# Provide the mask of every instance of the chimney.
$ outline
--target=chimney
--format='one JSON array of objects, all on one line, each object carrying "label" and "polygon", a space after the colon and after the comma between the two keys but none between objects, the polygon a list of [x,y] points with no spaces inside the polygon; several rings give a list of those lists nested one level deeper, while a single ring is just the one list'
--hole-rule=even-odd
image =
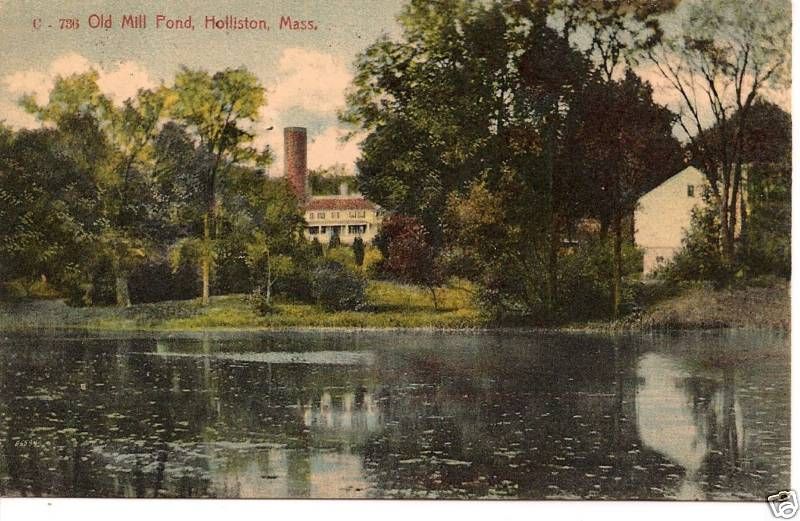
[{"label": "chimney", "polygon": [[292,189],[300,201],[305,200],[308,194],[306,188],[307,160],[307,132],[305,128],[301,127],[286,127],[284,130],[284,174]]}]

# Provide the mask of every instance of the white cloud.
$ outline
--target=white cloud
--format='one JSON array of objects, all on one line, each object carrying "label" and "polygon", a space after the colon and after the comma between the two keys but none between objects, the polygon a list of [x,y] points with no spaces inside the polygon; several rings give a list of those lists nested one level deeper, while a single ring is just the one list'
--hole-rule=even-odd
[{"label": "white cloud", "polygon": [[342,143],[340,140],[346,132],[338,127],[330,127],[322,133],[311,140],[308,145],[308,167],[311,169],[327,167],[339,163],[346,164],[349,168],[360,155],[360,151],[357,142],[353,140]]},{"label": "white cloud", "polygon": [[308,112],[333,113],[344,105],[346,89],[352,77],[345,63],[331,55],[317,51],[298,48],[288,48],[283,51],[279,59],[276,76],[277,80],[267,87],[268,109],[281,112],[292,107],[301,107]]},{"label": "white cloud", "polygon": [[152,81],[148,72],[142,65],[132,61],[126,61],[118,64],[114,70],[100,70],[99,74],[98,85],[102,91],[112,99],[115,103],[120,104],[127,99],[135,96],[139,89],[155,88],[155,82]]},{"label": "white cloud", "polygon": [[25,94],[32,94],[38,103],[42,104],[47,102],[50,88],[52,85],[52,79],[47,74],[40,72],[28,70],[29,71],[19,71],[8,75],[3,78],[3,83],[7,91],[12,94],[17,96],[21,96]]},{"label": "white cloud", "polygon": [[57,58],[49,65],[49,75],[53,78],[60,76],[64,77],[85,72],[92,68],[93,64],[85,57],[77,53],[71,52]]},{"label": "white cloud", "polygon": [[14,129],[32,128],[37,126],[37,121],[35,117],[28,113],[15,103],[4,101],[0,101],[0,121]]},{"label": "white cloud", "polygon": [[[114,103],[119,104],[136,93],[139,88],[149,88],[155,85],[146,68],[137,62],[131,61],[118,62],[107,68],[92,62],[80,54],[72,52],[60,56],[53,60],[45,71],[31,69],[14,72],[2,77],[2,83],[11,99],[16,99],[27,94],[33,95],[37,103],[42,104],[47,103],[50,91],[57,77],[63,77],[95,69],[98,73],[98,86]],[[22,126],[30,126],[31,118],[20,118],[18,114],[8,114],[11,109],[10,104],[3,102],[3,113],[9,121],[27,122]]]}]

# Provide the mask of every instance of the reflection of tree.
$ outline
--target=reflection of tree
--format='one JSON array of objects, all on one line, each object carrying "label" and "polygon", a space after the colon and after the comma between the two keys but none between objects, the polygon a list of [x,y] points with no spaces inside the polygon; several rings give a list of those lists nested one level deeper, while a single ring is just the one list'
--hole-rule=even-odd
[{"label": "reflection of tree", "polygon": [[697,377],[688,379],[685,387],[690,399],[693,415],[700,431],[703,435],[708,448],[701,470],[713,484],[722,476],[729,479],[742,470],[740,461],[742,448],[740,435],[741,421],[738,417],[736,398],[736,385],[735,368],[727,366],[722,368],[722,383],[709,378]]}]

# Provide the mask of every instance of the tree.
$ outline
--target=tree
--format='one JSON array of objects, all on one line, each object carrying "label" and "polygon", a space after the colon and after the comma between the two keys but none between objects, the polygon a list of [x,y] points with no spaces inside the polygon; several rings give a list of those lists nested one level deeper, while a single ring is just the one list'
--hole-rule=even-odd
[{"label": "tree", "polygon": [[655,103],[652,98],[652,88],[628,69],[621,81],[611,80],[592,82],[578,99],[577,115],[578,127],[570,150],[581,158],[586,172],[591,172],[592,178],[580,192],[591,195],[585,210],[587,216],[594,217],[600,221],[602,235],[610,228],[613,233],[613,266],[611,303],[614,316],[618,316],[622,297],[622,270],[623,219],[632,214],[641,195],[678,171],[682,163],[682,150],[680,144],[671,131],[674,115],[670,110]]},{"label": "tree", "polygon": [[157,125],[169,100],[164,89],[154,91],[140,90],[134,98],[126,100],[121,107],[116,106],[99,90],[97,71],[57,78],[47,104],[40,106],[29,96],[22,99],[23,106],[41,121],[54,124],[61,132],[68,152],[95,182],[100,192],[97,208],[97,218],[102,227],[94,237],[93,249],[99,259],[109,261],[113,273],[116,303],[120,306],[130,306],[128,277],[133,266],[143,258],[148,244],[148,230],[154,195],[149,174],[153,138],[157,132]]},{"label": "tree", "polygon": [[0,280],[7,281],[14,278],[36,279],[44,275],[51,284],[63,290],[74,272],[86,261],[92,238],[97,231],[96,208],[98,196],[98,189],[92,178],[60,146],[62,137],[56,129],[24,130],[14,134],[4,128],[0,137],[0,240]]},{"label": "tree", "polygon": [[650,49],[662,40],[663,34],[659,17],[673,10],[679,3],[675,0],[636,0],[624,2],[597,2],[581,0],[559,0],[552,6],[562,19],[564,34],[579,46],[581,40],[589,40],[581,46],[595,65],[600,76],[582,99],[588,103],[582,116],[589,131],[581,134],[576,145],[587,151],[586,158],[599,170],[599,191],[591,198],[589,214],[600,219],[603,236],[611,224],[614,233],[612,289],[612,306],[614,317],[619,314],[622,284],[622,218],[631,214],[636,201],[646,188],[651,188],[677,171],[680,152],[678,141],[671,136],[672,116],[668,109],[658,106],[652,101],[652,90],[634,75],[631,68],[642,49]]},{"label": "tree", "polygon": [[359,267],[363,266],[365,251],[365,247],[363,239],[360,237],[356,237],[353,242],[352,247],[354,255],[355,263]]},{"label": "tree", "polygon": [[605,81],[615,80],[635,61],[641,49],[650,48],[660,42],[663,32],[660,21],[661,16],[674,10],[681,0],[628,0],[621,2],[615,2],[588,0],[554,0],[549,4],[560,24],[564,36],[590,57]]},{"label": "tree", "polygon": [[[743,181],[744,151],[749,138],[747,129],[752,107],[759,95],[767,89],[784,89],[789,81],[789,58],[791,23],[789,3],[782,0],[729,2],[715,0],[708,2],[692,2],[688,4],[681,34],[665,40],[659,45],[645,51],[649,61],[680,98],[679,126],[690,142],[693,162],[699,165],[709,181],[712,196],[719,213],[721,255],[727,265],[734,263],[737,222],[746,218],[746,210],[740,206]],[[717,132],[708,132],[714,126]]]},{"label": "tree", "polygon": [[506,157],[509,122],[513,116],[514,93],[518,83],[514,59],[525,47],[524,16],[516,13],[517,5],[506,7],[498,3],[487,4],[473,0],[432,2],[412,0],[400,16],[402,36],[395,40],[380,38],[356,59],[356,75],[347,96],[348,106],[341,116],[342,120],[367,132],[358,166],[358,185],[365,195],[386,209],[418,218],[428,231],[431,243],[439,249],[443,240],[441,220],[449,193],[462,191],[486,169],[496,171]]},{"label": "tree", "polygon": [[245,129],[257,121],[259,110],[265,102],[264,90],[255,76],[244,68],[228,69],[211,75],[205,71],[184,68],[176,75],[174,87],[176,98],[172,111],[173,115],[186,125],[197,143],[212,159],[202,183],[204,211],[202,226],[201,272],[202,278],[202,303],[208,305],[210,292],[210,277],[213,260],[213,243],[215,238],[219,205],[218,195],[220,179],[226,175],[232,166],[239,164],[266,164],[270,158],[268,151],[259,152],[251,146],[254,136]]},{"label": "tree", "polygon": [[329,251],[339,247],[341,246],[341,240],[338,234],[339,233],[333,233],[329,239],[328,248]]},{"label": "tree", "polygon": [[408,283],[422,285],[430,291],[434,307],[438,311],[438,303],[436,287],[444,283],[444,276],[436,259],[437,255],[429,238],[429,234],[422,223],[416,218],[395,214],[384,220],[379,234],[375,241],[384,257],[383,270],[397,280]]}]

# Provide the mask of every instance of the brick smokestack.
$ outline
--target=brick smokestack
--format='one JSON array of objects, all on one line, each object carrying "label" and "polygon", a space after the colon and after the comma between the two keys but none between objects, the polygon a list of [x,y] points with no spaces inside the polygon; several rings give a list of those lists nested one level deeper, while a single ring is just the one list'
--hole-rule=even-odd
[{"label": "brick smokestack", "polygon": [[284,175],[296,195],[301,201],[307,199],[306,186],[307,164],[307,132],[305,128],[299,127],[286,127],[284,130]]}]

